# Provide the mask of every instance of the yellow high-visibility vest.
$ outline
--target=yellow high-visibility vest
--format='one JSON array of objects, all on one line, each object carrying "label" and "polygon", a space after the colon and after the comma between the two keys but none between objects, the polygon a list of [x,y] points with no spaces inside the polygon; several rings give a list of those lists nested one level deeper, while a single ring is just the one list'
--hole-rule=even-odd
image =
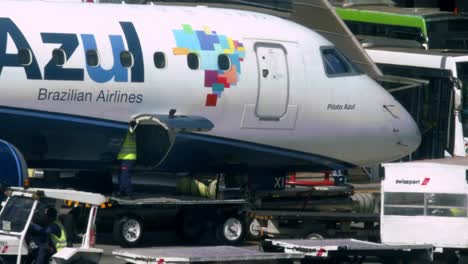
[{"label": "yellow high-visibility vest", "polygon": [[58,221],[55,221],[54,223],[59,226],[61,233],[60,237],[57,237],[54,233],[50,234],[50,237],[57,251],[58,252],[67,246],[67,238],[64,226]]},{"label": "yellow high-visibility vest", "polygon": [[124,141],[124,142],[120,151],[117,158],[119,160],[136,160],[137,158],[136,141],[135,134],[128,131]]}]

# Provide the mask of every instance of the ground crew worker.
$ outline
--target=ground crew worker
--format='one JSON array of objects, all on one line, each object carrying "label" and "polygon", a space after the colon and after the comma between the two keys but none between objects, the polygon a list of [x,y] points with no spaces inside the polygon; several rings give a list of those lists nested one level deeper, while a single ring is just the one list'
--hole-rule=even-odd
[{"label": "ground crew worker", "polygon": [[451,216],[460,217],[466,217],[467,214],[465,209],[459,208],[451,208],[449,209]]},{"label": "ground crew worker", "polygon": [[119,179],[119,191],[118,196],[127,196],[131,195],[132,191],[131,182],[131,168],[135,165],[137,157],[136,142],[136,138],[133,129],[130,129],[127,133],[123,144],[119,154],[118,155],[117,159],[120,160],[120,170],[121,168]]},{"label": "ground crew worker", "polygon": [[54,254],[67,246],[67,236],[65,230],[63,226],[57,219],[57,212],[54,208],[50,207],[46,209],[45,217],[46,215],[46,224],[44,227],[39,225],[35,223],[31,223],[31,227],[34,233],[40,235],[39,239],[38,239],[36,244],[38,244],[36,259],[36,264],[44,264],[49,263],[49,258]]}]

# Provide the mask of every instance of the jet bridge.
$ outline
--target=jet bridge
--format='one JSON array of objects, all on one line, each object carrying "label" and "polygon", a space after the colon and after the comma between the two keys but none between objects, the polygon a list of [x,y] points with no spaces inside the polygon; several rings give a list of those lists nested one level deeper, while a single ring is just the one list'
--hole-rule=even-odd
[{"label": "jet bridge", "polygon": [[421,85],[411,86],[399,84],[395,82],[388,82],[384,81],[380,83],[403,105],[416,121],[421,131],[422,137],[422,141],[420,147],[407,159],[410,160],[444,158],[446,150],[451,156],[454,153],[455,119],[453,103],[454,98],[453,85],[453,80],[449,70],[427,68],[385,64],[379,64],[379,66],[384,73],[392,76],[389,80],[397,78],[401,80],[412,80],[416,81],[422,79]]}]

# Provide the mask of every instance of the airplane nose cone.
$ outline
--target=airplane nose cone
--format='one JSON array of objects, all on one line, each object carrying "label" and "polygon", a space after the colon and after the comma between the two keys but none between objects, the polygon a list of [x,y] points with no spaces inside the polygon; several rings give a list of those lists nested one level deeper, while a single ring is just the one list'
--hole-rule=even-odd
[{"label": "airplane nose cone", "polygon": [[419,146],[421,142],[421,134],[419,129],[416,123],[409,113],[405,112],[401,115],[398,122],[399,123],[398,128],[398,138],[399,142],[398,143],[401,147],[406,148],[408,152],[412,152],[416,150]]},{"label": "airplane nose cone", "polygon": [[395,157],[399,156],[398,158],[408,155],[415,151],[419,146],[421,142],[421,134],[417,125],[415,121],[402,105],[395,101],[394,101],[389,104],[384,104],[383,107],[387,117],[390,125],[391,125],[390,130],[391,136],[393,143],[389,143],[395,147],[391,148],[395,151]]}]

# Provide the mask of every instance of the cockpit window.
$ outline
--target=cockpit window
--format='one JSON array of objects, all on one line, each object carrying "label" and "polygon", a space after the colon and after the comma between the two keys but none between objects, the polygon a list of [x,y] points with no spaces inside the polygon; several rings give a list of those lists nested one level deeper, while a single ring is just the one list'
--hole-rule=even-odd
[{"label": "cockpit window", "polygon": [[361,70],[343,55],[334,47],[321,47],[321,52],[325,71],[328,77],[334,77],[354,75],[362,74]]}]

